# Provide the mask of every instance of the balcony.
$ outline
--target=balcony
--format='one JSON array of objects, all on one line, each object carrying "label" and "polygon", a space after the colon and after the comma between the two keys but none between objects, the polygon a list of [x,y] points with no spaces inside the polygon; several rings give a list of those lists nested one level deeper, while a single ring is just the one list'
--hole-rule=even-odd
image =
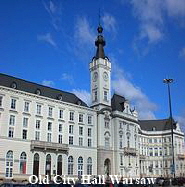
[{"label": "balcony", "polygon": [[31,141],[31,145],[30,147],[31,151],[35,150],[50,151],[60,152],[63,153],[68,154],[68,151],[69,149],[67,144],[62,144],[49,142],[41,141],[37,141],[33,140]]},{"label": "balcony", "polygon": [[178,159],[184,160],[185,159],[185,155],[183,154],[177,154]]},{"label": "balcony", "polygon": [[141,155],[140,153],[140,160],[145,160],[146,158],[146,156],[145,155]]},{"label": "balcony", "polygon": [[136,149],[134,148],[124,147],[124,154],[130,156],[128,155],[132,156],[136,156]]}]

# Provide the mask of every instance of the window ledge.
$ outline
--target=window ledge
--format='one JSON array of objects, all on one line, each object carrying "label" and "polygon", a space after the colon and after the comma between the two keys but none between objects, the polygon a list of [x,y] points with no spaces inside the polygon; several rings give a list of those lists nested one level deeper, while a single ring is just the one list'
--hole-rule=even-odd
[{"label": "window ledge", "polygon": [[70,123],[74,124],[76,122],[72,121],[69,120],[69,124]]},{"label": "window ledge", "polygon": [[65,120],[60,118],[59,117],[58,121],[63,122],[65,122]]},{"label": "window ledge", "polygon": [[48,120],[54,120],[54,118],[52,117],[47,117]]},{"label": "window ledge", "polygon": [[13,109],[10,109],[9,111],[14,113],[18,113],[19,112]]},{"label": "window ledge", "polygon": [[2,107],[0,107],[0,111],[4,111],[4,108]]},{"label": "window ledge", "polygon": [[28,112],[23,112],[22,114],[30,116],[32,115]]}]

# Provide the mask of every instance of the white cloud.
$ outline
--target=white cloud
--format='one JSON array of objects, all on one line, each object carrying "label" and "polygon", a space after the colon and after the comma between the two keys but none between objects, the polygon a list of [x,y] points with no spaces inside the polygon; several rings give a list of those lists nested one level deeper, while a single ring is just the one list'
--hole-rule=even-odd
[{"label": "white cloud", "polygon": [[54,86],[54,82],[50,80],[43,80],[42,83],[42,85],[50,87],[53,87]]},{"label": "white cloud", "polygon": [[81,44],[93,44],[95,39],[95,37],[94,30],[91,28],[89,23],[86,17],[78,17],[76,22],[75,29],[75,34],[74,36],[77,41]]},{"label": "white cloud", "polygon": [[165,3],[168,15],[170,16],[177,17],[175,16],[181,17],[185,16],[185,1],[183,0],[165,0]]},{"label": "white cloud", "polygon": [[73,76],[66,73],[63,73],[61,79],[64,80],[68,81],[70,84],[73,84],[74,82]]},{"label": "white cloud", "polygon": [[157,108],[156,104],[152,103],[149,99],[142,91],[139,87],[135,86],[132,82],[129,81],[125,75],[126,75],[123,70],[114,63],[113,64],[113,69],[114,73],[112,74],[116,75],[113,77],[112,83],[112,87],[115,92],[123,96],[130,101],[136,106],[136,110],[138,111],[140,120],[141,119],[155,119],[155,117],[154,112]]},{"label": "white cloud", "polygon": [[179,123],[181,131],[182,130],[185,134],[185,113],[181,116],[176,116],[175,119],[177,119],[178,124]]},{"label": "white cloud", "polygon": [[140,1],[136,0],[132,0],[131,3],[133,6],[133,11],[134,15],[140,22],[140,39],[147,39],[149,43],[153,43],[159,41],[163,38],[163,34],[162,29],[163,24],[162,11],[161,12],[162,7],[161,7],[162,5],[160,0],[150,1],[152,0],[142,0]]},{"label": "white cloud", "polygon": [[75,89],[74,88],[72,92],[77,96],[88,105],[90,106],[91,104],[91,94],[85,90],[76,89],[78,90]]},{"label": "white cloud", "polygon": [[180,52],[179,55],[181,57],[185,59],[185,47],[183,47]]},{"label": "white cloud", "polygon": [[185,16],[185,1],[183,0],[154,0],[156,1],[148,0],[139,0],[141,1],[136,0],[133,0],[129,1],[133,7],[133,14],[140,22],[140,38],[141,40],[146,39],[151,45],[151,43],[155,43],[161,41],[164,37],[165,32],[164,34],[165,17],[169,16],[179,20]]},{"label": "white cloud", "polygon": [[160,29],[155,26],[151,24],[145,24],[141,26],[142,28],[141,27],[140,39],[148,38],[148,42],[150,43],[154,43],[159,41],[163,38],[163,34]]},{"label": "white cloud", "polygon": [[107,13],[105,13],[102,18],[103,22],[104,29],[107,30],[107,31],[115,34],[116,32],[117,27],[117,23],[115,17]]},{"label": "white cloud", "polygon": [[53,1],[45,2],[43,0],[43,3],[44,7],[49,14],[51,18],[51,23],[54,28],[58,31],[62,28],[62,23],[61,18],[62,10],[61,12],[62,8],[61,4],[58,0],[57,4],[56,2],[54,3]]},{"label": "white cloud", "polygon": [[96,37],[94,31],[96,30],[92,28],[86,17],[78,17],[76,21],[76,23],[74,29],[74,39],[72,40],[72,44],[74,48],[75,55],[82,60],[87,62],[88,59],[89,61],[89,56],[92,56],[92,52],[94,47],[94,42]]},{"label": "white cloud", "polygon": [[51,45],[56,48],[57,46],[57,45],[53,39],[51,34],[49,33],[47,33],[43,35],[38,35],[37,38],[37,40],[42,41],[43,41],[50,44]]}]

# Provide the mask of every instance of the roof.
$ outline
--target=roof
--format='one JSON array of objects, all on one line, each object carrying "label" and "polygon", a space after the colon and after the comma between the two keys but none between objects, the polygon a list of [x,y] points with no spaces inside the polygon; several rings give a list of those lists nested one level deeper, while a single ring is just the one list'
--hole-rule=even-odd
[{"label": "roof", "polygon": [[[142,130],[151,131],[159,131],[170,130],[171,128],[170,118],[166,119],[154,120],[140,120],[138,121],[140,126]],[[176,129],[175,125],[174,128],[175,129]],[[174,119],[173,122],[174,124]]]},{"label": "roof", "polygon": [[124,108],[125,110],[124,103],[126,100],[124,97],[116,94],[114,94],[111,100],[111,103],[112,111],[118,111],[123,112]]},{"label": "roof", "polygon": [[[69,92],[67,92],[49,87],[45,86],[35,83],[27,81],[22,79],[16,78],[15,77],[0,73],[0,86],[3,86],[26,92],[34,94],[36,94],[53,99],[60,100],[65,102],[79,105],[87,107],[87,104],[85,103],[74,94]],[[40,91],[40,95],[39,93]]]}]

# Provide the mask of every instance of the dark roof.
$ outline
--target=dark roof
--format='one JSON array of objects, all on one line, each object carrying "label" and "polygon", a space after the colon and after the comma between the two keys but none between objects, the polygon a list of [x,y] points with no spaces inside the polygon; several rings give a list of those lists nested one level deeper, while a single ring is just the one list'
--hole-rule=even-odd
[{"label": "dark roof", "polygon": [[[85,103],[74,94],[49,87],[45,86],[35,83],[31,82],[11,76],[0,73],[0,85],[3,86],[11,88],[16,87],[14,89],[30,93],[35,94],[39,89],[40,93],[39,95],[50,98],[63,101],[66,102],[83,106],[87,107],[87,104]],[[62,96],[62,100],[61,98]]]},{"label": "dark roof", "polygon": [[[140,126],[142,130],[151,131],[159,131],[170,130],[171,128],[171,123],[169,117],[168,119],[154,120],[140,120],[138,121]],[[174,124],[174,130],[176,128]],[[174,119],[173,122],[174,123]]]},{"label": "dark roof", "polygon": [[119,111],[123,112],[124,108],[125,110],[124,103],[126,100],[124,97],[116,94],[114,94],[111,100],[111,103],[112,111]]}]

